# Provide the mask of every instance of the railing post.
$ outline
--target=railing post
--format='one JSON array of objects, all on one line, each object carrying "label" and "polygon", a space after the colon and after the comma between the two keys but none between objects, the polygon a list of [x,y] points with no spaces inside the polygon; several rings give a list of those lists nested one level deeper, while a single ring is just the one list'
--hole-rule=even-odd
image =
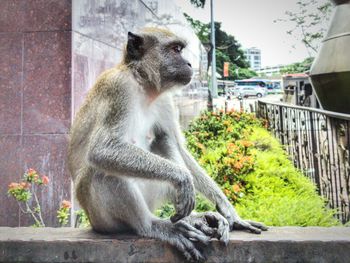
[{"label": "railing post", "polygon": [[280,130],[280,139],[282,144],[284,145],[284,132],[283,117],[282,110],[283,112],[283,107],[281,104],[279,107],[279,114]]},{"label": "railing post", "polygon": [[319,163],[317,151],[316,140],[316,134],[314,131],[314,127],[313,112],[309,111],[310,125],[310,129],[311,141],[312,149],[313,163],[315,174],[314,176],[317,187],[318,194],[321,195],[321,183],[319,171]]}]

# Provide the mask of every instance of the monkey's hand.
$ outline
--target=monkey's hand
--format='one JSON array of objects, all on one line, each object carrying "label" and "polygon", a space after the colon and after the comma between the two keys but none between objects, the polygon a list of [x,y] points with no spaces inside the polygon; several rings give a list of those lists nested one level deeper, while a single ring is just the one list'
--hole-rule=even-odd
[{"label": "monkey's hand", "polygon": [[203,212],[205,213],[192,214],[184,219],[183,220],[190,223],[194,227],[202,232],[209,237],[216,238],[220,241],[227,245],[229,240],[229,230],[230,230],[228,221],[220,214],[216,212]]},{"label": "monkey's hand", "polygon": [[175,206],[176,213],[169,219],[174,223],[189,215],[194,208],[195,206],[195,190],[193,182],[192,177],[190,174],[186,174],[181,178],[183,179],[179,180],[177,184],[175,184],[176,189],[177,193],[175,202],[174,206]]},{"label": "monkey's hand", "polygon": [[216,207],[219,213],[225,217],[229,223],[230,229],[231,231],[235,229],[242,230],[247,230],[251,232],[256,234],[260,234],[262,232],[260,231],[265,231],[268,229],[264,224],[257,222],[246,220],[242,220],[238,215],[233,206],[227,201],[227,203],[219,204]]}]

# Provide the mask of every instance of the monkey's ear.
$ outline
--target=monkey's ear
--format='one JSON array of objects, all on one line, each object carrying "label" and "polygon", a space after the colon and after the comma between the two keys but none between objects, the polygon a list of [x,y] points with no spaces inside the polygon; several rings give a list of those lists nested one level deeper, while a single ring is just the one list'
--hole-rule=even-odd
[{"label": "monkey's ear", "polygon": [[141,36],[128,32],[127,52],[127,56],[128,55],[130,59],[137,60],[141,58],[143,56],[144,52],[144,40]]}]

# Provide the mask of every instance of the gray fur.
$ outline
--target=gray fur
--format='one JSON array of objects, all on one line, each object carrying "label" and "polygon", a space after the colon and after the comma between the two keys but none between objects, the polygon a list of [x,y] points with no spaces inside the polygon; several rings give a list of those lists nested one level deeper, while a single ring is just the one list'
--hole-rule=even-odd
[{"label": "gray fur", "polygon": [[[237,226],[258,233],[264,226],[254,223],[250,224],[240,219],[219,188],[197,163],[184,146],[184,139],[178,124],[170,91],[176,86],[187,84],[191,80],[192,70],[189,64],[179,53],[175,52],[172,45],[180,43],[184,46],[185,42],[166,30],[146,29],[139,35],[129,34],[129,41],[123,61],[120,65],[105,72],[100,76],[77,115],[71,129],[69,149],[69,168],[73,178],[77,198],[82,208],[86,211],[93,229],[100,232],[111,233],[126,231],[132,231],[140,235],[164,240],[177,247],[189,259],[200,260],[202,256],[195,246],[196,241],[206,244],[210,237],[216,237],[227,243],[229,227]],[[195,189],[202,193],[215,203],[220,213],[207,213],[200,215],[191,214],[195,204]],[[175,204],[176,213],[170,220],[161,220],[151,213],[168,199]],[[214,227],[209,221],[217,223]]]}]

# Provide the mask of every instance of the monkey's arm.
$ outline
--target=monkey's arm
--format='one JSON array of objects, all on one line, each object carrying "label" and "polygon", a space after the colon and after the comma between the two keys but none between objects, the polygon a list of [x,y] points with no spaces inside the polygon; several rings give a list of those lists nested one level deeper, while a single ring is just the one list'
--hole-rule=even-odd
[{"label": "monkey's arm", "polygon": [[249,222],[242,220],[221,190],[209,175],[204,171],[193,157],[188,151],[184,145],[184,139],[180,129],[175,125],[164,133],[158,132],[156,139],[153,143],[152,147],[152,151],[168,159],[173,162],[183,165],[191,172],[196,190],[197,190],[205,196],[216,205],[218,212],[227,219],[231,229],[247,229],[255,233],[261,233],[260,229],[265,229],[262,224],[254,222]]},{"label": "monkey's arm", "polygon": [[167,181],[171,183],[177,191],[175,207],[177,213],[170,219],[175,222],[190,214],[194,208],[195,202],[195,192],[192,177],[188,170],[166,159],[144,150],[132,144],[122,140],[123,136],[118,128],[114,127],[108,127],[104,126],[97,130],[92,137],[87,156],[88,162],[94,167],[105,172],[110,175],[137,177]]}]

